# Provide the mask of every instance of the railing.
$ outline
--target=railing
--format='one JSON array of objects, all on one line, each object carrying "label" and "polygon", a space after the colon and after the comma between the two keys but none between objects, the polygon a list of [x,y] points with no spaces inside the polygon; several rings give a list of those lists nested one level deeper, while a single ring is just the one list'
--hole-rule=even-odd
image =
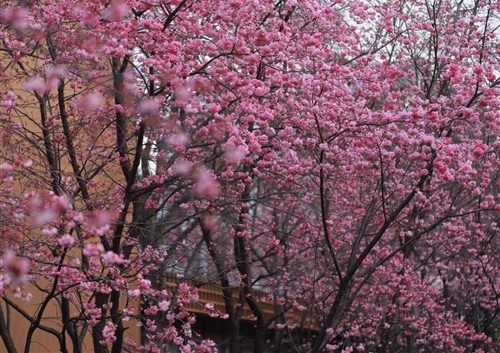
[{"label": "railing", "polygon": [[[255,289],[252,293],[259,303],[264,313],[265,319],[268,321],[284,322],[278,319],[279,313],[284,311],[285,321],[288,326],[293,327],[299,327],[307,330],[318,331],[320,326],[318,317],[314,313],[313,308],[305,306],[306,310],[300,310],[296,307],[291,305],[292,299],[288,300],[283,306],[275,304],[269,300],[269,294]],[[226,310],[224,298],[221,288],[215,284],[192,280],[178,277],[173,274],[167,277],[167,285],[171,290],[175,290],[179,284],[185,282],[192,288],[197,288],[199,298],[197,302],[190,303],[184,306],[189,312],[203,314],[220,313],[221,317],[226,314]],[[245,301],[243,304],[242,320],[247,321],[254,321],[255,317]],[[235,287],[231,288],[234,302],[238,304],[239,288]],[[209,304],[213,304],[213,309],[207,310],[204,305]]]}]

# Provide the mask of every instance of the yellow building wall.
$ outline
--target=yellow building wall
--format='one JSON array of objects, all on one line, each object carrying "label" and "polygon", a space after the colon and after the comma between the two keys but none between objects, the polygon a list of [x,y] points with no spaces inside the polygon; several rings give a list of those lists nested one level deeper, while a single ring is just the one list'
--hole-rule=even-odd
[{"label": "yellow building wall", "polygon": [[[22,126],[17,135],[7,134],[2,135],[2,144],[10,148],[0,148],[0,163],[14,163],[11,157],[11,147],[25,160],[32,159],[33,165],[25,175],[17,174],[14,184],[14,195],[21,195],[39,183],[39,190],[44,189],[51,192],[51,186],[42,179],[50,180],[48,163],[44,155],[44,142],[42,136],[40,107],[32,91],[24,90],[26,79],[21,72],[21,66],[17,63],[13,62],[8,54],[0,51],[0,97],[9,90],[13,91],[17,97],[16,102],[16,107],[8,117],[0,112],[0,127],[15,124]],[[10,333],[18,352],[24,351],[30,321],[36,317],[47,294],[38,289],[47,285],[43,278],[39,278],[36,283],[38,288],[31,283],[26,283],[23,293],[32,295],[31,300],[23,300],[7,289],[6,299],[0,297],[0,304],[5,318],[10,328]],[[97,185],[94,190],[105,195],[108,190],[116,186],[122,178],[119,168],[116,164],[111,163],[94,177]],[[60,344],[55,336],[38,328],[33,335],[30,352],[60,352]],[[60,296],[50,300],[43,314],[40,324],[61,332],[62,326],[60,303]],[[44,71],[39,66],[42,61],[32,57],[27,57],[20,60],[21,65],[31,76]],[[127,328],[125,337],[140,344],[140,328],[134,319],[124,323]],[[67,175],[74,178],[73,172],[67,154],[61,154],[57,157],[61,176]],[[84,352],[93,352],[90,326],[84,344]],[[29,318],[24,317],[18,312],[7,305],[5,299],[12,301],[13,305],[25,311]],[[62,129],[59,123],[55,120],[54,127],[50,129],[51,136],[62,133]],[[75,144],[83,144],[88,131],[83,130],[79,133],[82,140],[75,139]],[[4,217],[0,215],[0,232],[9,227],[8,221],[3,221]],[[107,146],[112,145],[113,141],[103,138],[95,145]],[[66,348],[71,352],[73,348],[70,338],[66,333]],[[54,89],[51,94],[50,106],[57,104]],[[0,353],[7,352],[3,341],[0,337]],[[9,248],[9,244],[0,244],[0,248],[2,252]],[[88,240],[94,243],[99,242],[98,238]],[[78,207],[84,210],[84,206],[79,202]],[[72,314],[77,314],[77,310],[72,310]]]}]

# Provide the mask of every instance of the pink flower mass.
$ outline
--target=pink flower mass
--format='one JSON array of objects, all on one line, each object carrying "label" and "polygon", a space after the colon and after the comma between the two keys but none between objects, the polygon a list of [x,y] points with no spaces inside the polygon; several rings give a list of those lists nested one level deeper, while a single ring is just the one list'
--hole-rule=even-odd
[{"label": "pink flower mass", "polygon": [[380,352],[500,352],[500,40],[500,5],[496,1],[416,0],[375,1],[361,0],[171,0],[37,1],[3,0],[0,9],[0,353],[47,351],[112,353],[127,352]]}]

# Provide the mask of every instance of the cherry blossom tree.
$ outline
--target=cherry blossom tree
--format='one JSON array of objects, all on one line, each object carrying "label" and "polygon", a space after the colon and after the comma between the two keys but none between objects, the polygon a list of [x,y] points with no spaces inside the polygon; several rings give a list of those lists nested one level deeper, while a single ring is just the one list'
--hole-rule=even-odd
[{"label": "cherry blossom tree", "polygon": [[[493,352],[499,349],[499,165],[499,121],[498,4],[492,1],[425,0],[371,1],[249,1],[155,0],[2,2],[0,59],[1,189],[0,336],[8,352],[32,351],[37,331],[53,337],[61,352],[92,352],[152,351],[213,352],[217,345],[194,330],[198,317],[188,309],[195,304],[227,323],[230,353],[239,353],[245,307],[252,312],[254,351],[345,352]],[[202,285],[217,285],[224,300],[224,313],[200,302],[193,280]],[[13,339],[12,311],[29,327],[22,343]],[[129,336],[133,325],[142,327],[140,341]],[[266,315],[264,305],[274,303],[274,315]],[[48,314],[50,306],[58,308],[56,319]],[[174,287],[167,281],[177,275]]]}]

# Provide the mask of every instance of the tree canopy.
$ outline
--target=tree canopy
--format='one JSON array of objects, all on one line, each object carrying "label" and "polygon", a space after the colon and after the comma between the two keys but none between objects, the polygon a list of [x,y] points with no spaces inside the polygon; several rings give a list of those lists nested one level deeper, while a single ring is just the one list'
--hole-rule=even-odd
[{"label": "tree canopy", "polygon": [[[500,235],[500,139],[499,2],[480,0],[329,1],[325,0],[236,0],[2,1],[0,9],[0,256],[0,336],[8,353],[33,349],[35,331],[52,336],[61,352],[83,352],[90,341],[94,352],[150,351],[213,352],[218,346],[197,332],[194,323],[209,315],[227,323],[230,353],[239,353],[244,321],[251,320],[254,352],[492,352],[500,350]],[[224,299],[224,310],[215,310],[211,303],[199,304],[205,316],[188,309],[199,302],[198,289],[212,284]],[[29,327],[21,343],[13,339],[12,311]],[[141,340],[135,341],[129,337],[128,321],[141,325]],[[274,304],[274,316],[265,315],[264,304]],[[49,306],[57,306],[57,318],[47,314]],[[243,309],[248,307],[253,317],[245,317]]]}]

